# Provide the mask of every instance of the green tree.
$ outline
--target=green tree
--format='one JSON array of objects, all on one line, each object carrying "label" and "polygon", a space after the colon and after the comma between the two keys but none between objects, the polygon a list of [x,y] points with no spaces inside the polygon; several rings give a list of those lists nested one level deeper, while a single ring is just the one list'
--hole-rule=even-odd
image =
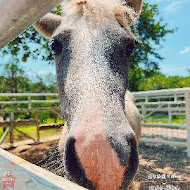
[{"label": "green tree", "polygon": [[139,89],[139,84],[143,81],[147,79],[147,78],[160,73],[160,70],[158,62],[162,60],[163,60],[163,58],[158,52],[159,48],[161,48],[166,35],[172,33],[176,30],[171,29],[167,29],[167,24],[163,24],[163,20],[162,18],[158,19],[159,15],[158,7],[156,4],[152,4],[144,3],[143,8],[143,10],[140,18],[134,31],[138,30],[138,38],[142,41],[143,45],[137,43],[134,49],[134,52],[130,60],[129,81],[129,86],[131,91],[138,91]]},{"label": "green tree", "polygon": [[[164,39],[166,35],[174,32],[174,30],[167,29],[167,24],[163,24],[162,18],[158,19],[159,15],[158,8],[156,4],[152,4],[144,3],[143,10],[140,18],[136,26],[133,31],[139,31],[138,37],[143,43],[143,45],[137,43],[134,52],[130,61],[129,80],[129,86],[131,91],[137,91],[140,83],[148,77],[152,77],[155,73],[159,73],[159,68],[158,61],[160,61],[164,58],[158,54],[158,49],[162,47],[162,43],[161,43]],[[53,59],[52,52],[49,48],[47,40],[40,35],[31,27],[27,31],[20,35],[8,45],[0,51],[0,56],[5,56],[10,53],[14,57],[15,57],[20,61],[26,62],[28,57],[32,57],[34,59],[40,59],[48,61],[49,63],[53,63]],[[60,15],[61,10],[60,6],[53,12]]]},{"label": "green tree", "polygon": [[57,86],[56,79],[55,75],[51,73],[48,73],[44,75],[37,75],[36,77],[36,81],[31,83],[30,85],[31,87],[31,91],[37,93],[57,93]]},{"label": "green tree", "polygon": [[157,74],[159,75],[154,75],[151,77],[150,77],[146,80],[145,80],[139,84],[139,90],[143,91],[152,90],[166,89],[169,88],[169,82],[167,76],[162,74]]},{"label": "green tree", "polygon": [[45,83],[48,88],[48,91],[54,93],[56,93],[58,89],[57,88],[57,80],[55,75],[51,73],[49,73],[45,75]]},{"label": "green tree", "polygon": [[24,71],[14,59],[12,62],[8,63],[5,64],[3,70],[1,78],[1,88],[0,86],[1,92],[12,93],[26,92],[30,90],[30,85],[29,87],[30,80],[25,76],[24,75]]},{"label": "green tree", "polygon": [[[7,45],[3,48],[0,51],[0,57],[4,57],[8,55],[17,60],[17,63],[23,61],[21,62],[26,62],[29,57],[33,58],[34,59],[39,59],[47,61],[50,63],[53,63],[53,55],[51,49],[50,49],[48,44],[48,40],[44,38],[31,26],[26,31],[21,34]],[[57,6],[53,11],[54,14],[60,15],[61,13],[61,6]]]},{"label": "green tree", "polygon": [[177,88],[190,87],[190,76],[185,77],[175,76],[167,76],[163,74],[157,74],[150,77],[143,81],[139,84],[139,90],[145,91],[148,90],[157,90],[162,89]]},{"label": "green tree", "polygon": [[6,80],[4,76],[0,76],[0,82],[1,80],[0,85],[0,92],[3,92],[4,91],[5,81]]},{"label": "green tree", "polygon": [[178,82],[177,88],[188,87],[190,87],[190,76],[186,77],[181,77],[181,81],[180,79]]}]

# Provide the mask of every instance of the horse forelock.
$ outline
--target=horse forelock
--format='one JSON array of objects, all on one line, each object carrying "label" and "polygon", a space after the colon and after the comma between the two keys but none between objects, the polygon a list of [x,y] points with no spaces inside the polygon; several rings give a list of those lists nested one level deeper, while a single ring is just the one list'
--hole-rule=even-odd
[{"label": "horse forelock", "polygon": [[63,14],[71,18],[80,18],[85,20],[90,23],[88,24],[95,25],[104,25],[117,21],[123,28],[130,29],[130,26],[134,24],[138,18],[138,14],[130,7],[126,4],[126,1],[118,0],[73,0],[71,1],[67,1],[62,4],[63,8]]}]

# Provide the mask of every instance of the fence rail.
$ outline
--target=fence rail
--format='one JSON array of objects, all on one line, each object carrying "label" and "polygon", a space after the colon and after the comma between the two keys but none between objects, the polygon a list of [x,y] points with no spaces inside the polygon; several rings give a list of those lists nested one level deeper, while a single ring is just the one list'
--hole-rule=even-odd
[{"label": "fence rail", "polygon": [[[28,109],[31,109],[33,104],[42,104],[42,106],[48,103],[59,103],[58,96],[58,94],[56,93],[0,93],[0,98],[6,98],[6,100],[0,100],[0,105],[4,106],[7,105],[18,105],[23,104],[28,105]],[[40,98],[45,98],[41,100]],[[7,99],[8,97],[8,101]],[[50,99],[47,99],[48,98]]]},{"label": "fence rail", "polygon": [[[39,115],[41,112],[48,111],[59,117],[63,117],[60,113],[59,106],[58,94],[56,93],[4,93],[6,94],[0,93],[0,126],[3,127],[4,134],[0,137],[0,144],[2,144],[9,133],[10,137],[9,135],[9,140],[11,147],[14,143],[14,131],[15,131],[24,137],[28,138],[33,140],[34,143],[39,143],[41,139],[40,136],[40,131],[46,128],[47,130],[48,126],[46,125],[40,124],[40,120]],[[19,126],[23,126],[25,125],[32,125],[36,126],[36,138],[33,137],[25,132],[24,132],[17,128]],[[27,113],[31,113],[36,116],[33,117],[35,118],[25,119],[15,118],[16,113],[18,116],[18,112],[19,114]],[[56,124],[49,124],[49,128],[59,128],[64,125],[63,124],[59,124],[55,123]]]},{"label": "fence rail", "polygon": [[[136,100],[136,104],[140,112],[142,119],[142,124],[143,128],[146,127],[150,130],[149,131],[145,130],[147,134],[143,134],[147,137],[140,140],[150,142],[159,142],[172,145],[174,146],[178,145],[182,146],[182,145],[187,147],[187,153],[190,158],[190,88],[181,88],[179,89],[175,89],[159,90],[139,92],[134,92],[133,94]],[[173,118],[175,116],[180,116],[184,117],[181,123],[174,123]],[[176,131],[170,131],[171,134],[167,134],[168,130],[163,129],[168,128],[173,129],[177,128],[181,130]],[[167,118],[161,118],[158,116],[167,116]],[[159,136],[164,136],[164,138],[157,138]],[[186,141],[181,143],[180,140]],[[185,129],[185,133],[181,131]],[[180,139],[179,134],[181,134]],[[170,138],[167,137],[170,135]],[[169,138],[166,140],[165,138]],[[157,115],[157,117],[154,116]],[[162,121],[162,123],[159,122]],[[151,133],[151,135],[148,134]]]},{"label": "fence rail", "polygon": [[[132,92],[136,100],[136,104],[140,112],[142,119],[142,127],[145,132],[144,134],[146,138],[142,137],[142,140],[146,139],[146,141],[155,142],[166,142],[172,145],[181,144],[186,145],[187,149],[188,156],[190,157],[190,88],[183,88],[179,89],[173,89],[161,90],[138,92]],[[5,113],[9,113],[11,119],[11,113],[13,116],[15,112],[22,112],[35,111],[37,112],[45,110],[51,110],[59,115],[59,102],[57,93],[0,93],[0,115]],[[185,129],[185,136],[183,131],[182,138],[186,142],[181,142],[177,140],[178,134],[173,134],[172,139],[164,139],[152,138],[151,136],[147,137],[147,135],[152,129],[152,136],[162,136],[169,138],[164,133],[164,128],[176,129],[175,128],[181,129],[175,133],[178,133]],[[185,118],[179,123],[173,123],[173,116],[182,116]],[[5,106],[9,106],[11,105],[19,105],[18,108],[5,109]],[[168,116],[164,118],[159,118],[159,114]],[[22,108],[21,105],[24,105],[28,108]],[[9,132],[5,131],[5,133],[11,133],[11,128]],[[10,125],[16,125],[16,123],[11,124]],[[46,105],[50,103],[52,105]],[[146,131],[148,127],[149,131]],[[40,104],[39,107],[36,105]],[[157,114],[154,118],[153,116]],[[151,117],[151,122],[149,121]],[[154,132],[153,130],[158,130]],[[173,133],[173,131],[170,132]]]}]

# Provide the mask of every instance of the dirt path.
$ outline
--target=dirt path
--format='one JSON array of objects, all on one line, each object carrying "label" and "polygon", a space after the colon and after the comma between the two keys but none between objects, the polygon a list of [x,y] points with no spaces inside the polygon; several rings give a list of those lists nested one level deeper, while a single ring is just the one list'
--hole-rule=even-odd
[{"label": "dirt path", "polygon": [[154,190],[158,189],[159,190],[163,189],[163,190],[167,189],[178,190],[178,189],[185,190],[190,190],[190,158],[187,158],[186,148],[180,148],[172,147],[168,145],[158,144],[145,143],[141,143],[140,150],[140,164],[139,171],[136,177],[140,184],[140,190]]},{"label": "dirt path", "polygon": [[172,129],[157,127],[142,127],[142,137],[143,135],[146,136],[159,136],[157,135],[162,136],[168,138],[175,138],[182,139],[186,139],[186,130],[178,129]]}]

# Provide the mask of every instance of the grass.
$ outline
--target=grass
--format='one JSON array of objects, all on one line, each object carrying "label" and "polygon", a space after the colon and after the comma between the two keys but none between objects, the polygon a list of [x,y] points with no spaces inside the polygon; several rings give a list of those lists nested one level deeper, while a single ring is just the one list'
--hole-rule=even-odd
[{"label": "grass", "polygon": [[[167,115],[163,115],[161,116],[154,116],[148,117],[147,121],[146,119],[147,123],[169,123],[169,121],[165,119],[168,119],[168,116]],[[173,116],[172,120],[172,124],[180,124],[185,120],[185,116]],[[186,124],[186,120],[183,124],[185,125]],[[161,119],[159,120],[154,120],[156,119]]]},{"label": "grass", "polygon": [[[28,134],[30,136],[36,139],[37,137],[36,127],[37,128],[35,125],[25,125],[23,126],[17,126],[16,128],[21,131]],[[56,135],[62,134],[61,133],[61,129],[53,128],[49,129],[43,130],[40,131],[40,139],[42,139]],[[23,136],[23,135],[18,132],[19,131],[14,130],[14,140],[16,141],[20,141],[27,140],[28,138]],[[41,124],[50,124],[54,123],[54,119],[53,119],[50,118],[45,121],[42,121]],[[66,121],[62,119],[58,119],[57,122],[57,124],[64,124],[65,122]],[[4,141],[4,143],[8,143],[9,141],[9,135],[7,135]],[[3,134],[3,127],[0,126],[0,138]]]}]

